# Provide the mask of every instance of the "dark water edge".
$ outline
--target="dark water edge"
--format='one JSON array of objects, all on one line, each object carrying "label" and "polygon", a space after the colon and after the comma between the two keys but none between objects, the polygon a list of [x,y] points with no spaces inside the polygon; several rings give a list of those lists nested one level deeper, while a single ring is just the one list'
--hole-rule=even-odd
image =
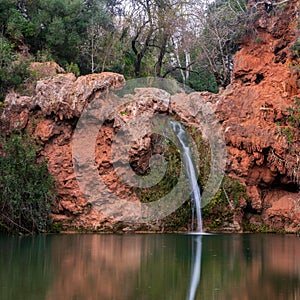
[{"label": "dark water edge", "polygon": [[[264,234],[221,234],[200,236],[185,234],[129,234],[125,235],[99,234],[54,234],[29,237],[21,237],[0,235],[0,300],[52,299],[62,300],[84,299],[117,300],[220,299],[239,299],[270,300],[281,299],[290,300],[300,299],[300,238],[294,235]],[[192,286],[197,288],[193,297]]]}]

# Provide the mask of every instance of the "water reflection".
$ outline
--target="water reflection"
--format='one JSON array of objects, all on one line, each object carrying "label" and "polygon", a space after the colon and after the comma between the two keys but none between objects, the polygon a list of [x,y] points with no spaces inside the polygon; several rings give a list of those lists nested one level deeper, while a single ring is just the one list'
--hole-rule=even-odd
[{"label": "water reflection", "polygon": [[201,268],[202,248],[202,237],[203,236],[199,235],[198,236],[192,237],[192,241],[193,245],[192,244],[191,263],[192,271],[191,276],[189,290],[187,297],[188,300],[194,300],[196,295],[197,289],[200,281],[201,275]]},{"label": "water reflection", "polygon": [[109,236],[90,235],[63,236],[61,239],[54,239],[52,246],[52,255],[51,259],[54,263],[52,272],[57,274],[55,279],[50,286],[46,299],[51,300],[82,299],[131,299],[134,292],[134,287],[132,284],[133,276],[139,272],[141,266],[142,252],[142,242],[143,236],[127,236],[127,237],[108,235]]},{"label": "water reflection", "polygon": [[210,299],[227,300],[278,299],[291,300],[300,299],[300,238],[294,236],[272,235],[227,235],[205,236],[178,235],[51,235],[31,238],[16,238],[0,236],[0,299],[9,300],[61,300],[86,300],[155,300]]}]

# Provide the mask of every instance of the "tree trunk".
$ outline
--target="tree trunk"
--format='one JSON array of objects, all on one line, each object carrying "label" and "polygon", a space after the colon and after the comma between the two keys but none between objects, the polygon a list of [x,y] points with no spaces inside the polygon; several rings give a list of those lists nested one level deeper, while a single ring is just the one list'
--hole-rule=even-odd
[{"label": "tree trunk", "polygon": [[161,71],[162,71],[163,64],[163,60],[165,56],[167,49],[167,44],[169,36],[166,34],[164,34],[162,38],[162,45],[160,46],[160,50],[159,55],[155,68],[155,72],[157,77],[162,77]]}]

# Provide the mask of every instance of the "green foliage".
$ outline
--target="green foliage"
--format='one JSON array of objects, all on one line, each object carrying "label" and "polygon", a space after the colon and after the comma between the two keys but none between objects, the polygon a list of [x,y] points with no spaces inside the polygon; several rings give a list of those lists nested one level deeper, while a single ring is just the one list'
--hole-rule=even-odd
[{"label": "green foliage", "polygon": [[202,132],[194,128],[187,128],[187,129],[190,134],[192,139],[195,143],[196,149],[192,149],[198,152],[199,157],[198,168],[199,172],[198,177],[199,177],[198,181],[201,187],[204,187],[206,182],[208,179],[210,173],[211,153],[210,148],[208,142],[203,140],[202,136]]},{"label": "green foliage", "polygon": [[57,223],[52,223],[52,224],[49,231],[52,233],[60,233],[63,229],[63,223],[61,222],[55,222]]},{"label": "green foliage", "polygon": [[13,49],[14,45],[7,39],[3,36],[0,36],[0,60],[1,68],[6,67],[10,64],[13,59]]},{"label": "green foliage", "polygon": [[300,98],[296,96],[295,98],[295,102],[294,102],[293,106],[288,107],[287,110],[287,111],[289,114],[287,119],[290,126],[294,127],[292,128],[300,129]]},{"label": "green foliage", "polygon": [[280,123],[278,125],[280,128],[280,133],[285,136],[288,143],[293,148],[295,140],[299,137],[300,121],[300,99],[296,95],[294,103],[292,106],[287,107],[286,112],[286,116],[284,120]]},{"label": "green foliage", "polygon": [[230,178],[231,177],[224,177],[222,184],[222,189],[224,194],[224,189],[226,192],[228,197],[235,209],[239,207],[241,197],[242,198],[243,198],[247,201],[249,200],[247,194],[246,188],[242,185],[241,184],[238,180]]},{"label": "green foliage", "polygon": [[35,57],[36,57],[36,61],[46,63],[44,62],[54,61],[53,57],[51,53],[48,49],[44,49],[42,50],[38,50]]},{"label": "green foliage", "polygon": [[203,67],[199,65],[198,68],[199,68],[197,71],[193,70],[187,82],[187,83],[193,90],[198,91],[209,91],[213,93],[218,93],[219,87],[213,75],[210,70],[208,70],[205,66]]},{"label": "green foliage", "polygon": [[[132,9],[121,1],[101,0],[1,0],[0,5],[0,16],[1,34],[0,41],[1,87],[0,96],[2,100],[8,90],[17,86],[27,75],[22,71],[11,68],[12,62],[18,61],[17,54],[27,49],[37,60],[42,62],[53,60],[77,75],[105,71],[119,72],[127,78],[150,76],[172,77],[197,91],[207,90],[217,94],[219,86],[226,86],[231,80],[234,53],[239,49],[239,41],[252,30],[256,13],[246,7],[246,0],[219,0],[204,4],[200,4],[195,1],[131,1]],[[299,41],[290,48],[294,56],[299,60]],[[295,68],[299,69],[299,64],[295,64]]]},{"label": "green foliage", "polygon": [[[195,65],[191,71],[190,72],[189,77],[186,82],[187,85],[191,88],[196,91],[209,91],[213,93],[218,93],[219,88],[218,84],[217,84],[214,76],[211,72],[207,64],[203,61],[199,64]],[[179,70],[178,70],[171,73],[172,75],[178,82],[183,83],[181,74]]]},{"label": "green foliage", "polygon": [[17,45],[24,44],[28,45],[32,54],[39,56],[38,53],[48,52],[54,60],[63,66],[69,63],[75,62],[84,70],[85,66],[81,64],[79,57],[81,47],[85,42],[87,38],[87,32],[91,24],[91,19],[100,27],[105,27],[110,23],[111,17],[108,6],[108,1],[104,0],[100,1],[62,0],[43,0],[23,1],[3,0],[0,4],[0,25],[2,22],[2,34]]},{"label": "green foliage", "polygon": [[80,71],[79,66],[75,63],[71,62],[70,64],[67,63],[65,68],[68,73],[73,73],[78,77],[80,75]]},{"label": "green foliage", "polygon": [[[121,73],[128,79],[137,76],[171,76],[182,82],[182,74],[179,70],[178,66],[188,66],[185,55],[187,50],[192,60],[191,69],[184,80],[187,85],[198,91],[206,90],[214,92],[218,92],[218,86],[216,82],[228,82],[229,74],[225,69],[231,68],[231,52],[235,46],[223,30],[227,25],[231,25],[245,8],[243,0],[218,1],[210,6],[204,19],[202,36],[206,34],[203,41],[196,36],[194,30],[183,32],[181,40],[176,42],[179,50],[177,68],[174,64],[174,50],[173,35],[179,34],[177,28],[184,28],[191,16],[179,13],[180,7],[187,4],[191,9],[194,2],[184,3],[168,1],[154,1],[149,11],[143,10],[149,3],[132,1],[139,9],[136,14],[125,14],[124,4],[120,1],[102,0],[33,0],[29,1],[4,0],[0,1],[0,13],[1,35],[0,47],[2,99],[8,90],[15,87],[27,77],[17,75],[19,71],[10,72],[8,65],[17,60],[14,56],[27,45],[31,55],[35,56],[37,61],[44,61],[54,60],[77,75],[82,74],[106,71],[111,71]],[[219,53],[209,61],[199,49],[202,44],[208,46],[208,53]],[[226,35],[217,42],[208,26],[216,26],[217,32]],[[229,36],[238,31],[235,25],[234,30],[229,26]],[[216,74],[221,73],[227,72],[223,79],[217,78]],[[123,14],[124,19],[121,23],[115,16]],[[134,40],[138,54],[133,49]],[[222,61],[220,51],[226,56]],[[145,46],[146,37],[150,38]],[[221,43],[223,48],[217,51]],[[179,12],[174,14],[173,8]],[[147,16],[149,20],[142,20]],[[209,16],[214,17],[208,21]],[[221,64],[226,61],[228,65]],[[198,19],[203,18],[199,14]],[[3,64],[7,64],[7,70]],[[216,20],[216,24],[211,21]]]},{"label": "green foliage", "polygon": [[299,58],[300,58],[300,39],[298,38],[295,42],[290,48],[290,50],[292,53],[294,55]]},{"label": "green foliage", "polygon": [[282,127],[280,128],[281,132],[281,135],[282,133],[285,137],[286,135],[287,141],[290,144],[292,144],[295,137],[293,132],[291,128],[287,127]]},{"label": "green foliage", "polygon": [[[112,26],[110,9],[115,5],[107,0],[98,1],[64,0],[36,0],[30,1],[2,0],[0,3],[0,24],[1,28],[0,39],[0,101],[4,100],[5,96],[10,89],[14,89],[22,92],[24,90],[23,83],[31,75],[27,69],[29,61],[28,57],[35,56],[37,61],[45,62],[54,60],[78,76],[82,73],[88,73],[90,70],[88,64],[88,59],[82,59],[80,55],[83,46],[89,38],[88,32],[93,24],[98,32],[105,28],[110,34],[109,26]],[[101,44],[110,43],[104,36],[97,36],[97,40],[101,40]],[[106,47],[107,53],[115,53],[114,49],[115,45],[111,43],[110,47]],[[103,66],[112,62],[105,58]],[[28,48],[30,55],[21,53]],[[98,51],[97,57],[103,56],[103,52]],[[121,57],[119,51],[116,55]],[[85,56],[89,57],[90,53]]]},{"label": "green foliage", "polygon": [[28,37],[25,42],[30,45],[31,50],[35,53],[38,51],[49,51],[53,57],[59,64],[63,65],[68,62],[76,60],[78,53],[78,48],[81,39],[79,29],[81,5],[79,1],[66,1],[51,0],[47,1],[32,1],[28,3],[25,3],[26,12],[35,29],[35,33],[33,37]]},{"label": "green foliage", "polygon": [[[29,64],[31,59],[25,59],[17,56],[11,56],[11,60],[7,57],[5,64],[4,61],[0,70],[0,101],[3,101],[7,92],[11,89],[14,89],[21,92],[23,88],[23,84],[26,79],[30,77],[30,73],[28,69]],[[12,60],[12,57],[15,59],[16,60]]]},{"label": "green foliage", "polygon": [[43,232],[47,231],[51,222],[49,217],[50,209],[50,204],[55,195],[53,191],[54,182],[52,177],[49,175],[46,162],[37,163],[36,149],[32,140],[27,135],[22,135],[12,134],[8,139],[2,138],[2,154],[0,157],[0,228],[5,231],[11,233],[21,233],[30,234]]},{"label": "green foliage", "polygon": [[8,0],[2,0],[0,4],[0,14],[1,34],[8,38],[12,41],[18,43],[22,42],[26,38],[34,35],[34,30],[33,25],[18,8],[18,1]]},{"label": "green foliage", "polygon": [[25,38],[33,35],[32,27],[30,23],[16,7],[16,1],[8,0],[0,2],[0,24],[1,28],[0,39],[0,101],[3,101],[6,93],[11,89],[17,89],[29,75],[27,68],[28,66],[29,60],[23,57],[17,53],[16,48],[23,43]]},{"label": "green foliage", "polygon": [[188,224],[191,223],[191,210],[190,201],[186,201],[185,203],[174,212],[168,216],[162,219],[161,222],[163,225],[163,230],[167,232],[173,232],[180,231],[184,228],[187,228]]}]

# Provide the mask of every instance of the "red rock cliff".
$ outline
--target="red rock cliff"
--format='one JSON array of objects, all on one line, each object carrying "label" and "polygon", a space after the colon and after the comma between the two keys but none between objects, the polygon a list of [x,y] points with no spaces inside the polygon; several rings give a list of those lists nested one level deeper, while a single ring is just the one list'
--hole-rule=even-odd
[{"label": "red rock cliff", "polygon": [[[297,39],[298,1],[288,1],[285,8],[269,13],[262,10],[251,34],[241,43],[241,49],[236,55],[232,83],[218,95],[207,93],[196,93],[198,97],[204,98],[215,109],[223,127],[227,148],[227,172],[231,177],[236,178],[246,187],[249,199],[248,203],[241,201],[241,214],[239,222],[243,219],[255,226],[267,226],[271,229],[293,232],[299,231],[300,217],[300,200],[299,189],[300,167],[299,128],[293,129],[293,135],[288,136],[284,131],[288,126],[286,110],[294,105],[296,95],[300,98],[299,75],[293,68],[299,63],[299,57],[292,55],[291,47]],[[53,209],[52,218],[57,222],[61,221],[66,228],[100,229],[116,226],[112,219],[106,217],[88,203],[79,188],[74,172],[72,158],[72,137],[79,118],[85,106],[104,93],[110,88],[117,89],[126,83],[123,76],[111,73],[104,73],[84,76],[77,78],[72,74],[60,74],[38,82],[34,96],[28,97],[11,93],[6,97],[5,106],[1,119],[2,130],[9,131],[16,129],[24,130],[35,136],[42,146],[39,156],[48,158],[49,170],[56,180],[58,193]],[[108,118],[97,138],[96,163],[104,181],[111,191],[134,202],[138,201],[134,195],[128,196],[129,188],[118,178],[112,167],[110,148],[113,137],[120,125],[127,122],[135,114],[172,114],[177,110],[176,97],[153,90],[136,90],[136,102],[126,108],[126,113],[119,112]],[[137,168],[143,173],[148,165],[151,154],[151,138],[146,136],[141,143],[133,147],[132,160],[138,162]],[[194,116],[188,116],[186,111],[176,111],[182,120],[193,125],[197,123]]]},{"label": "red rock cliff", "polygon": [[123,85],[125,81],[122,75],[110,73],[104,73],[84,76],[77,78],[72,74],[61,74],[39,81],[36,86],[35,95],[31,97],[21,96],[14,93],[7,95],[5,102],[5,108],[3,112],[1,120],[2,130],[9,132],[17,129],[25,131],[36,138],[42,147],[39,156],[47,158],[49,171],[54,177],[56,182],[57,194],[56,201],[53,205],[52,217],[55,222],[62,222],[67,227],[73,227],[91,229],[95,229],[98,225],[108,222],[97,210],[93,210],[86,200],[79,189],[73,167],[72,156],[72,137],[78,120],[84,108],[87,104],[110,88],[116,88]]},{"label": "red rock cliff", "polygon": [[[233,177],[237,178],[247,187],[250,203],[244,209],[246,218],[254,225],[266,225],[270,228],[279,230],[294,231],[299,230],[300,218],[300,196],[299,192],[300,158],[299,128],[292,128],[293,133],[289,135],[285,134],[287,113],[289,107],[293,107],[300,92],[299,85],[299,57],[294,56],[291,48],[299,36],[297,29],[299,14],[298,1],[290,1],[285,7],[272,13],[268,13],[262,10],[254,28],[254,32],[240,44],[242,48],[236,55],[232,82],[220,96],[217,109],[225,134],[228,153],[228,173]],[[298,70],[294,67],[298,64]]]}]

